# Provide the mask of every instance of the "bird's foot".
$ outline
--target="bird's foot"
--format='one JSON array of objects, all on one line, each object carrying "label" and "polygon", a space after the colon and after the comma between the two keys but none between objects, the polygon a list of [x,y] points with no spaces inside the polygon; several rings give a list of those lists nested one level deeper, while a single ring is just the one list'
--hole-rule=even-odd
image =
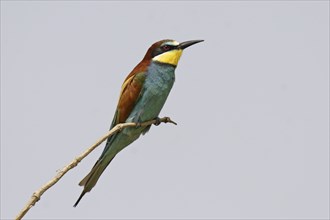
[{"label": "bird's foot", "polygon": [[171,120],[170,117],[165,117],[165,123],[171,123],[175,125],[177,125],[177,123]]},{"label": "bird's foot", "polygon": [[154,125],[157,126],[161,123],[161,121],[159,117],[157,117],[154,119],[155,121]]}]

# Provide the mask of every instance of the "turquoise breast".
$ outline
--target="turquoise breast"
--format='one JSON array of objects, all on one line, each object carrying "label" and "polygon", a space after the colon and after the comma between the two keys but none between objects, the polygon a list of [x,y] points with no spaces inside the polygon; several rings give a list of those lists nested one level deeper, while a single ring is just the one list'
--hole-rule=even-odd
[{"label": "turquoise breast", "polygon": [[138,99],[137,103],[132,112],[126,121],[141,122],[151,120],[157,117],[162,109],[171,90],[175,80],[175,66],[160,63],[156,62],[152,62],[149,67],[147,71],[147,75],[141,92],[142,96]]},{"label": "turquoise breast", "polygon": [[[158,116],[161,110],[164,105],[172,87],[174,83],[175,79],[175,66],[152,62],[147,71],[147,75],[142,89],[141,94],[134,108],[126,121],[127,122],[142,122],[154,119]],[[116,134],[116,136],[111,144],[112,150],[104,152],[104,154],[108,154],[113,156],[138,138],[141,134],[146,132],[149,130],[150,126],[146,127],[132,127],[124,128],[120,133]]]}]

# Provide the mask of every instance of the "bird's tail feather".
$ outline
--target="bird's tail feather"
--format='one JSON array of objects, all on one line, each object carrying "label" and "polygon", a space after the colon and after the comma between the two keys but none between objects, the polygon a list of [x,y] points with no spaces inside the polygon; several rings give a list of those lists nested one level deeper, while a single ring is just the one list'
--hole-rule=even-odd
[{"label": "bird's tail feather", "polygon": [[73,207],[76,207],[79,203],[83,196],[84,196],[86,192],[84,189],[76,202]]},{"label": "bird's tail feather", "polygon": [[81,180],[79,184],[80,186],[84,186],[84,188],[81,194],[78,199],[74,205],[75,208],[86,193],[91,191],[91,190],[96,184],[99,178],[108,165],[109,165],[113,158],[106,164],[104,164],[102,159],[99,159],[95,164],[92,169],[88,174],[88,175]]}]

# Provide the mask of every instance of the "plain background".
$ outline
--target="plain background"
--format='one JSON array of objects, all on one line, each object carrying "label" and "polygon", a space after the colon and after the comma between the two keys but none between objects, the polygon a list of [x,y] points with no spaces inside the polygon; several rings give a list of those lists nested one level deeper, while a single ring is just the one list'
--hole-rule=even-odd
[{"label": "plain background", "polygon": [[171,116],[179,126],[161,124],[119,154],[105,172],[95,188],[85,196],[77,208],[72,207],[82,189],[77,184],[90,170],[103,149],[104,144],[43,195],[42,199],[26,214],[26,219],[193,218],[242,219],[329,219],[329,1],[234,1],[172,2],[52,1],[1,1],[1,219],[12,219],[24,206],[33,192],[49,180],[63,167],[108,130],[117,102],[122,82],[131,69],[140,61],[151,44],[161,39],[172,38],[178,41],[201,39],[206,41],[185,50],[176,72],[176,83],[160,116]]}]

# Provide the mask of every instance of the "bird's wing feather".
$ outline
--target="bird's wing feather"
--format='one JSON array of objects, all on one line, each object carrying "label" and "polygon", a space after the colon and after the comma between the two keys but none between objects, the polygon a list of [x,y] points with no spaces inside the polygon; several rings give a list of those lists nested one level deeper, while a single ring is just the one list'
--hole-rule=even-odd
[{"label": "bird's wing feather", "polygon": [[139,72],[126,80],[123,85],[120,98],[118,103],[117,110],[118,113],[117,118],[116,124],[125,122],[128,117],[133,109],[139,97],[140,97],[143,86],[146,76],[146,72]]},{"label": "bird's wing feather", "polygon": [[[141,94],[145,78],[146,78],[146,72],[141,71],[135,74],[131,74],[127,77],[122,86],[120,96],[115,114],[110,128],[111,129],[115,126],[120,123],[124,123],[132,111]],[[111,144],[112,140],[114,140],[116,136],[117,135],[112,135],[114,136],[109,137],[107,141],[106,146],[101,156],[102,157],[104,153],[108,150]]]},{"label": "bird's wing feather", "polygon": [[[117,108],[110,129],[119,123],[124,123],[132,111],[138,100],[141,95],[146,75],[146,71],[134,71],[139,69],[139,64],[131,73],[126,79],[123,83]],[[103,160],[105,154],[111,149],[111,145],[112,141],[116,138],[117,134],[116,134],[108,138],[106,145],[100,157],[90,172],[79,184],[80,186],[84,186],[84,189],[74,206],[77,206],[82,197],[94,187],[100,176],[105,169],[109,164],[114,157]]]},{"label": "bird's wing feather", "polygon": [[[145,72],[141,72],[127,77],[122,86],[122,87],[118,104],[112,123],[110,129],[111,129],[119,123],[125,122],[133,108],[140,95],[146,75]],[[99,161],[109,149],[111,145],[111,142],[116,138],[116,134],[108,138],[106,145],[99,159],[95,164],[93,168],[89,174],[78,184],[82,186],[86,185],[92,175],[95,174],[97,169],[99,169]],[[99,173],[102,173],[103,169],[102,171]],[[96,181],[93,185],[95,185]]]}]

